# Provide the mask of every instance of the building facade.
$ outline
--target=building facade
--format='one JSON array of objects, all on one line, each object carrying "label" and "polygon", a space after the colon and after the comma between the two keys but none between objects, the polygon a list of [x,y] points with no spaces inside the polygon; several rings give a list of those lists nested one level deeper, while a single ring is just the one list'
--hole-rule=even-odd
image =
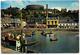
[{"label": "building facade", "polygon": [[48,18],[46,22],[47,27],[50,28],[57,28],[58,27],[59,21],[57,18],[50,18],[52,19]]},{"label": "building facade", "polygon": [[58,27],[61,28],[72,29],[77,28],[78,30],[79,26],[79,23],[74,21],[75,20],[69,19],[71,18],[68,18],[64,19],[60,19],[59,22]]},{"label": "building facade", "polygon": [[[14,18],[5,17],[1,19],[2,23],[1,24],[2,27],[7,27],[5,28],[10,27],[16,27],[20,26],[20,19],[18,18],[12,19]],[[6,21],[5,22],[5,20],[6,20]]]}]

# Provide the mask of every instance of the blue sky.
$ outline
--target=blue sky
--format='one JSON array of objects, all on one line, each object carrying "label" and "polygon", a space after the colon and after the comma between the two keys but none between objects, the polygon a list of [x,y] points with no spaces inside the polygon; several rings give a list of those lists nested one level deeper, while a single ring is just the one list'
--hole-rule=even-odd
[{"label": "blue sky", "polygon": [[56,8],[60,10],[62,8],[66,8],[70,10],[74,10],[79,9],[79,4],[78,0],[8,0],[4,1],[1,1],[1,8],[3,9],[8,8],[11,4],[12,7],[16,7],[23,8],[27,6],[25,5],[35,4],[44,5],[44,8],[47,3],[48,5],[48,7],[52,9]]}]

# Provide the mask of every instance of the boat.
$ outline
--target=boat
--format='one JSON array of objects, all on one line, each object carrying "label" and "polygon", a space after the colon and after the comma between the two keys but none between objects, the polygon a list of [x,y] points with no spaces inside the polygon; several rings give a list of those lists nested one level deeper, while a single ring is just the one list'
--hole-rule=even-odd
[{"label": "boat", "polygon": [[50,40],[51,41],[57,41],[58,40],[53,33],[51,34],[49,34]]},{"label": "boat", "polygon": [[34,32],[33,30],[32,35],[35,35],[35,31]]},{"label": "boat", "polygon": [[42,30],[41,35],[46,36],[46,34],[44,30],[43,32]]}]

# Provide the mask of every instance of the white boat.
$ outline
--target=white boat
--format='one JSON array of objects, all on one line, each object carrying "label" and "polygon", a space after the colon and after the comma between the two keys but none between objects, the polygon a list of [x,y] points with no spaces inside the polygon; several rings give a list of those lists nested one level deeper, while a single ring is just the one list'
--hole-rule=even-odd
[{"label": "white boat", "polygon": [[57,41],[57,39],[53,33],[51,34],[49,34],[50,40],[51,41]]}]

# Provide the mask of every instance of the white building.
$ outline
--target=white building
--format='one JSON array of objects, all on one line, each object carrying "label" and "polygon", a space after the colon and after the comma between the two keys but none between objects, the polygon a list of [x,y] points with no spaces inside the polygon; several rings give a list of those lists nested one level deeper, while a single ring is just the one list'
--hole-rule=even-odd
[{"label": "white building", "polygon": [[79,23],[72,21],[74,20],[70,20],[64,19],[66,20],[59,20],[59,22],[58,27],[61,28],[67,28],[65,29],[69,28],[67,29],[71,28],[73,29],[74,28],[79,28]]}]

